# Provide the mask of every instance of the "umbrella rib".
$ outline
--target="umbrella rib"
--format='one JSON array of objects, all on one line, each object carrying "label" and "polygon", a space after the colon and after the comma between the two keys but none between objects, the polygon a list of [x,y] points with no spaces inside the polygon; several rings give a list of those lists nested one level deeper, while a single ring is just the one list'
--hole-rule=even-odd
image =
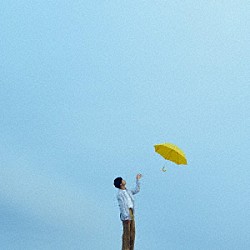
[{"label": "umbrella rib", "polygon": [[176,162],[179,166],[179,156],[178,152],[176,152],[176,156],[177,160],[176,158]]},{"label": "umbrella rib", "polygon": [[177,152],[177,158],[178,166],[180,164],[179,155]]},{"label": "umbrella rib", "polygon": [[171,158],[170,157],[172,153],[173,151],[174,150],[170,150],[170,151],[167,157]]},{"label": "umbrella rib", "polygon": [[175,152],[177,156],[177,162],[178,166],[180,163],[179,158],[181,155],[177,152],[173,150],[171,150],[167,156],[167,157],[171,158],[170,157],[173,151],[174,152]]}]

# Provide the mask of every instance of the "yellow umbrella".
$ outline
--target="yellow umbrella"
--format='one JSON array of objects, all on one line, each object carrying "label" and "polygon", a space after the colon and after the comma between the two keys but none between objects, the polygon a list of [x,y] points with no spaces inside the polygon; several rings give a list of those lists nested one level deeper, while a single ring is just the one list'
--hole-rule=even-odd
[{"label": "yellow umbrella", "polygon": [[155,149],[155,153],[156,152],[162,156],[162,157],[175,163],[179,165],[181,164],[186,165],[187,165],[187,160],[184,152],[179,148],[175,145],[170,143],[162,143],[164,144],[160,144],[154,145]]}]

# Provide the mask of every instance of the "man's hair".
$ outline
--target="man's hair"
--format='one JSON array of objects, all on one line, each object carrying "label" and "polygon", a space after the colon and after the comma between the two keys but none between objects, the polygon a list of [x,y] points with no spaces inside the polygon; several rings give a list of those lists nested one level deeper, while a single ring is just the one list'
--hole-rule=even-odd
[{"label": "man's hair", "polygon": [[120,189],[120,185],[122,182],[122,178],[121,177],[117,177],[114,181],[114,185],[115,187]]}]

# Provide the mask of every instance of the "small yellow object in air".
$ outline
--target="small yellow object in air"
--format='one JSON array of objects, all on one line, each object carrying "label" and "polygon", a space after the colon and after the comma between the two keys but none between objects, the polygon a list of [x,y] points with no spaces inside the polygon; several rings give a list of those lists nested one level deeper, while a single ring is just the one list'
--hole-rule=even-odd
[{"label": "small yellow object in air", "polygon": [[160,144],[154,145],[155,149],[155,153],[156,152],[161,155],[161,156],[167,160],[169,160],[179,165],[181,164],[186,165],[187,165],[187,160],[184,152],[179,148],[175,145],[170,143],[162,143],[164,144]]}]

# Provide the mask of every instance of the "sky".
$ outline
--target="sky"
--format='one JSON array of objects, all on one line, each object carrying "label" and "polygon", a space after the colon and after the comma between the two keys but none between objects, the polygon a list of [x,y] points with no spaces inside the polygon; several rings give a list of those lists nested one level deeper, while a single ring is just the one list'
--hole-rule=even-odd
[{"label": "sky", "polygon": [[[249,184],[250,170],[247,158],[249,154],[250,115],[249,52],[250,5],[248,1],[178,1],[87,1],[36,1],[10,0],[0,2],[0,116],[0,235],[1,249],[8,250],[83,250],[116,250],[121,248],[122,227],[113,179],[119,176],[126,180],[128,189],[134,187],[136,173],[142,173],[141,190],[136,196],[136,249],[153,250],[233,249],[245,250],[250,249],[250,191]],[[179,166],[165,160],[154,151],[154,144],[169,142],[177,145],[185,152],[188,162],[187,166]],[[167,172],[160,171],[166,163]]]}]

